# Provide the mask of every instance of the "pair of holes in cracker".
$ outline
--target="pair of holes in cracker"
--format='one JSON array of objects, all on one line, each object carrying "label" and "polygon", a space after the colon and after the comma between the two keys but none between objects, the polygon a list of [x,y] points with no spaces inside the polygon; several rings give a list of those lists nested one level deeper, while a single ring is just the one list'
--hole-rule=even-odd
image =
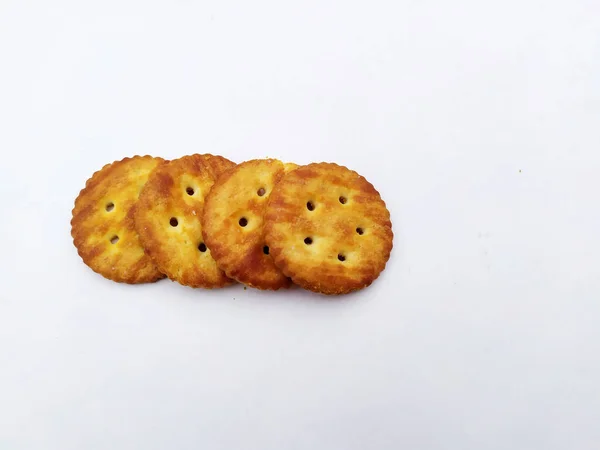
[{"label": "pair of holes in cracker", "polygon": [[[309,200],[306,204],[307,209],[310,211],[314,211],[315,207],[315,206],[314,202],[310,201]],[[344,196],[340,196],[338,199],[341,204],[346,204],[347,202],[347,198]]]},{"label": "pair of holes in cracker", "polygon": [[[313,241],[314,240],[310,237],[306,237],[303,242],[307,245],[312,245]],[[343,262],[346,260],[346,256],[344,254],[340,253],[337,256],[337,257],[339,261]]]},{"label": "pair of holes in cracker", "polygon": [[[307,237],[304,239],[304,243],[307,245],[310,245],[314,242],[313,241],[311,237]],[[359,235],[363,235],[364,234],[364,230],[360,227],[356,229],[356,231]]]}]

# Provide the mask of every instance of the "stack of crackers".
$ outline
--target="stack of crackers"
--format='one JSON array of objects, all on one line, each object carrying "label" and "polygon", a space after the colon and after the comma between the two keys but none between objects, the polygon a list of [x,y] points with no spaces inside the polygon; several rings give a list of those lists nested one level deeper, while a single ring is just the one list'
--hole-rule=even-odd
[{"label": "stack of crackers", "polygon": [[76,200],[71,223],[71,233],[78,252],[85,264],[109,280],[128,283],[152,282],[167,277],[184,285],[197,288],[218,288],[237,282],[259,289],[275,290],[288,287],[293,283],[312,291],[325,294],[344,294],[369,286],[384,269],[391,253],[393,237],[389,211],[374,186],[354,171],[333,163],[315,163],[301,166],[272,159],[258,159],[237,164],[223,157],[206,154],[194,154],[170,161],[150,156],[137,156],[108,164],[90,178]]}]

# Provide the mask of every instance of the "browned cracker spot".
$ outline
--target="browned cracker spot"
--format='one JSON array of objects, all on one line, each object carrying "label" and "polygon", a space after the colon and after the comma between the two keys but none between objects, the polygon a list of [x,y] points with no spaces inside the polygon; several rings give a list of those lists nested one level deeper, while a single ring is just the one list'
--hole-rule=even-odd
[{"label": "browned cracker spot", "polygon": [[274,159],[247,161],[224,173],[213,186],[206,200],[203,217],[203,233],[205,241],[217,263],[230,277],[240,282],[257,288],[274,290],[288,286],[292,283],[274,264],[264,238],[263,217],[268,200],[275,185],[285,172],[298,167],[290,163],[286,165]]},{"label": "browned cracker spot", "polygon": [[141,194],[135,217],[136,226],[142,243],[147,252],[156,264],[169,278],[187,286],[210,288],[221,287],[233,283],[217,265],[203,239],[201,221],[204,205],[204,199],[214,182],[222,172],[235,166],[234,163],[220,156],[194,154],[170,161],[153,172]]},{"label": "browned cracker spot", "polygon": [[134,226],[134,212],[137,199],[151,172],[158,166],[164,163],[164,159],[147,156],[136,156],[106,165],[89,179],[77,198],[72,212],[71,229],[74,244],[85,264],[104,277],[118,282],[139,283],[156,281],[164,276],[145,253]]},{"label": "browned cracker spot", "polygon": [[309,290],[326,294],[342,294],[363,288],[371,284],[383,270],[390,255],[393,237],[389,212],[379,194],[365,178],[347,168],[331,163],[314,163],[299,168],[285,175],[276,186],[271,195],[265,215],[265,238],[275,264],[296,283]]}]

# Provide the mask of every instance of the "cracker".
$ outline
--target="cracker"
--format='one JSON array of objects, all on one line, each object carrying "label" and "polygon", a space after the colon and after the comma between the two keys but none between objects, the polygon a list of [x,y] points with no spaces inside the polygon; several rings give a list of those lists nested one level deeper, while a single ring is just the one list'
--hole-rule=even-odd
[{"label": "cracker", "polygon": [[129,283],[139,283],[156,281],[164,276],[145,253],[135,229],[133,217],[138,196],[150,173],[158,166],[164,163],[164,159],[148,156],[136,156],[106,165],[89,179],[77,198],[72,212],[71,231],[75,247],[86,265],[96,272],[113,281]]},{"label": "cracker", "polygon": [[214,182],[222,172],[235,166],[233,162],[219,156],[195,154],[170,161],[159,167],[150,177],[140,196],[135,218],[136,225],[142,244],[156,265],[171,279],[187,286],[210,288],[221,287],[233,283],[217,265],[203,240],[202,233],[201,218],[204,206],[204,199]]},{"label": "cracker", "polygon": [[263,224],[264,211],[273,188],[286,171],[294,169],[295,165],[291,164],[285,165],[276,159],[263,159],[245,162],[224,173],[213,186],[206,200],[202,222],[204,239],[218,265],[230,278],[256,288],[275,290],[289,286],[292,282],[275,265],[269,254],[269,247],[265,244]]},{"label": "cracker", "polygon": [[391,253],[393,237],[389,212],[379,194],[365,178],[347,168],[331,163],[314,163],[299,168],[285,175],[276,186],[270,197],[265,216],[265,238],[275,264],[297,284],[307,289],[324,294],[343,294],[369,286],[384,269]]}]

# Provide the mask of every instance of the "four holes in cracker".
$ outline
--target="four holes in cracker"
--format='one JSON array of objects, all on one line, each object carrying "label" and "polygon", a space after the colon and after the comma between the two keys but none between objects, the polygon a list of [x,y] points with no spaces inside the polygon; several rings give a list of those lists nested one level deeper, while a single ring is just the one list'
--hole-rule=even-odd
[{"label": "four holes in cracker", "polygon": [[[309,211],[313,211],[315,208],[315,204],[311,201],[306,202],[306,206]],[[343,196],[339,196],[338,201],[343,205],[347,204],[348,198],[342,195]],[[337,254],[337,258],[340,262],[344,262],[346,260],[346,256],[342,253]],[[307,237],[303,240],[306,245],[310,245],[313,243],[313,239],[311,237]],[[365,230],[361,227],[357,227],[355,232],[359,235],[363,235]]]}]

